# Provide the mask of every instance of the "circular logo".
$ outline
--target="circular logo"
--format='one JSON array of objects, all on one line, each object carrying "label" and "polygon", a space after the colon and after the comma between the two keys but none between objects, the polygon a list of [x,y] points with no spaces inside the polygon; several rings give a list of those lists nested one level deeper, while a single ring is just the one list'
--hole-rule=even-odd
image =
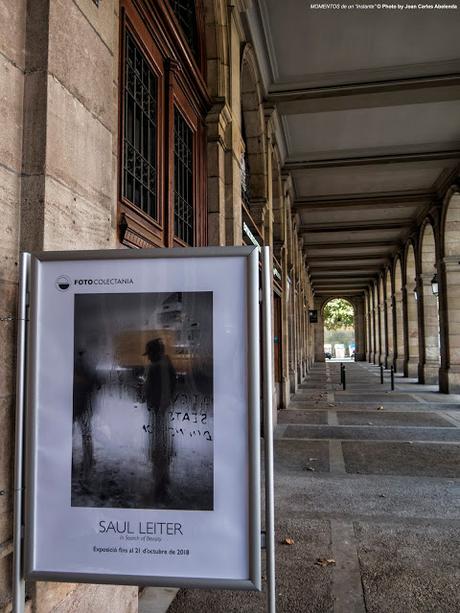
[{"label": "circular logo", "polygon": [[57,278],[55,283],[56,287],[59,291],[64,291],[68,290],[71,284],[71,282],[70,278],[64,275],[62,275]]}]

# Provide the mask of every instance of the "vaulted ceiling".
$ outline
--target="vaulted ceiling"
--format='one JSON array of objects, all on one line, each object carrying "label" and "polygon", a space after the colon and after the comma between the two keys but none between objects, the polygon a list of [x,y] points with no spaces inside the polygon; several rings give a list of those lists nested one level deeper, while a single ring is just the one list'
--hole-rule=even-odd
[{"label": "vaulted ceiling", "polygon": [[460,11],[403,11],[313,10],[305,0],[253,0],[247,14],[247,24],[260,66],[267,102],[275,105],[280,116],[285,150],[284,168],[292,174],[295,192],[295,210],[299,215],[306,252],[306,261],[316,294],[360,293],[380,272],[433,202],[438,200],[460,169]]}]

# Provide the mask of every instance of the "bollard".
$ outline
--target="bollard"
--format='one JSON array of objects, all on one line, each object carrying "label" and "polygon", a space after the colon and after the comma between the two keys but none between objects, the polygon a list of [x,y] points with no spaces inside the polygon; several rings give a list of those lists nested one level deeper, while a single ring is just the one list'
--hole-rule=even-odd
[{"label": "bollard", "polygon": [[392,365],[390,370],[391,384],[391,389],[393,392],[395,388],[394,377],[394,368]]},{"label": "bollard", "polygon": [[345,365],[343,365],[342,370],[342,381],[343,389],[345,392],[346,388],[346,370]]},{"label": "bollard", "polygon": [[382,364],[380,364],[380,381],[382,385],[384,382],[384,369]]},{"label": "bollard", "polygon": [[340,363],[340,381],[342,385],[343,383],[343,370],[344,368],[343,363]]}]

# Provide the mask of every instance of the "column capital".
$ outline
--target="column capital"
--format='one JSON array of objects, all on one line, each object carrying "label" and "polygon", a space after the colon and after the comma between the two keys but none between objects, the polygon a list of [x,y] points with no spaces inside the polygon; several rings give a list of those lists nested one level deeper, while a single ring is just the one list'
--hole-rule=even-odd
[{"label": "column capital", "polygon": [[229,107],[225,98],[215,98],[212,106],[206,117],[206,121],[208,136],[208,140],[215,140],[218,138],[224,139],[226,128],[232,121],[232,113],[230,107]]},{"label": "column capital", "polygon": [[460,255],[450,255],[452,256],[448,256],[444,257],[441,261],[441,264],[447,272],[448,271],[453,271],[460,272]]}]

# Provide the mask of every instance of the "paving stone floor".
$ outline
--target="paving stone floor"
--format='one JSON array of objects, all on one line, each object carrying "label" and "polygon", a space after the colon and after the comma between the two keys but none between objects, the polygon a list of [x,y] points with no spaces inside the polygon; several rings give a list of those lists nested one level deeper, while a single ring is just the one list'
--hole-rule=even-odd
[{"label": "paving stone floor", "polygon": [[[340,389],[338,362],[314,365],[306,382],[301,385],[288,410],[280,412],[275,435],[275,471],[277,566],[277,613],[459,613],[460,604],[460,396],[439,395],[434,386],[421,386],[414,380],[396,376],[396,389],[391,393],[388,371],[381,386],[379,367],[365,363],[346,363],[347,391]],[[179,590],[167,613],[260,613],[264,612],[264,594],[198,590]],[[323,567],[316,564],[318,558],[334,559],[336,563]],[[294,545],[282,544],[287,537],[293,539]],[[153,611],[140,605],[141,613]]]}]

